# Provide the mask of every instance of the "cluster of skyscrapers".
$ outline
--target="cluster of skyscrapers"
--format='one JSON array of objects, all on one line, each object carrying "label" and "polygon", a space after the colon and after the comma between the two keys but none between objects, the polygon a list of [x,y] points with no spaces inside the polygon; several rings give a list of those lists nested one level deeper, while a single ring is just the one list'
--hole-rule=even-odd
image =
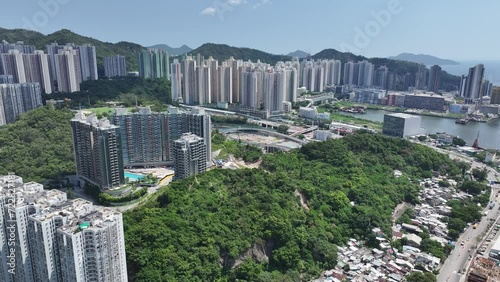
[{"label": "cluster of skyscrapers", "polygon": [[127,281],[127,273],[122,214],[106,209],[95,210],[91,202],[80,199],[68,200],[66,193],[56,190],[44,190],[42,185],[37,183],[23,183],[22,178],[14,175],[0,176],[0,281],[11,282],[54,281]]},{"label": "cluster of skyscrapers", "polygon": [[274,67],[264,63],[237,60],[231,58],[221,63],[211,57],[206,60],[187,56],[182,63],[175,59],[171,66],[172,98],[187,104],[198,105],[224,103],[235,103],[247,108],[256,109],[264,109],[270,111],[283,111],[283,101],[296,101],[299,79],[299,64],[298,60],[293,62],[280,62]]},{"label": "cluster of skyscrapers", "polygon": [[77,174],[85,180],[103,189],[111,189],[125,184],[124,167],[152,167],[178,163],[175,158],[181,155],[175,153],[175,141],[183,138],[183,134],[190,133],[203,140],[204,150],[198,149],[189,151],[189,159],[203,161],[204,165],[198,165],[187,175],[176,170],[176,178],[182,178],[202,172],[211,164],[211,119],[203,109],[195,108],[188,112],[171,106],[168,112],[154,113],[148,108],[141,108],[138,112],[132,113],[122,109],[116,109],[110,120],[106,118],[98,120],[95,114],[86,115],[82,112],[77,113],[72,121],[74,149],[76,157]]},{"label": "cluster of skyscrapers", "polygon": [[368,61],[353,62],[349,61],[342,66],[341,60],[305,60],[299,61],[296,57],[292,61],[278,62],[274,67],[266,63],[236,60],[232,57],[220,63],[211,57],[205,60],[203,56],[199,55],[195,57],[187,56],[181,61],[175,59],[170,67],[170,74],[172,89],[172,98],[183,103],[195,105],[216,104],[220,103],[239,104],[244,109],[264,110],[269,112],[282,111],[286,108],[287,103],[296,101],[298,91],[324,92],[331,86],[345,85],[349,87],[370,88],[377,88],[387,90],[403,90],[414,89],[431,91],[437,93],[440,88],[440,76],[441,68],[436,65],[429,69],[424,65],[419,65],[417,73],[397,74],[392,72],[385,66],[376,67]]},{"label": "cluster of skyscrapers", "polygon": [[42,106],[41,88],[39,83],[14,83],[14,77],[11,75],[0,75],[0,126],[6,124],[15,122],[19,115],[25,112]]},{"label": "cluster of skyscrapers", "polygon": [[486,96],[491,96],[492,94],[493,85],[488,80],[484,80],[484,75],[485,69],[483,64],[479,64],[470,68],[467,76],[462,76],[459,93],[460,93],[460,96],[465,98],[467,102],[472,102]]},{"label": "cluster of skyscrapers", "polygon": [[60,45],[53,43],[47,46],[47,55],[41,50],[35,50],[35,46],[25,45],[21,42],[13,44],[4,41],[0,46],[0,75],[12,75],[14,79],[14,83],[39,83],[42,91],[48,94],[56,91],[63,92],[74,92],[80,90],[80,82],[88,80],[97,80],[98,76],[96,50],[94,46],[87,44],[77,46],[71,43],[64,45]]}]

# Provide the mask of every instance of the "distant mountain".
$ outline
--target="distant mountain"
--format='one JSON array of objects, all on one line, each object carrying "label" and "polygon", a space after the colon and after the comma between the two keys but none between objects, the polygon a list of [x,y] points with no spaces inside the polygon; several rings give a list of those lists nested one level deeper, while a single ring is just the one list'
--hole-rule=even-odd
[{"label": "distant mountain", "polygon": [[151,46],[147,48],[160,49],[166,50],[169,54],[169,55],[174,56],[182,55],[188,53],[193,50],[193,49],[189,47],[186,45],[182,45],[181,47],[177,48],[171,47],[165,44],[159,44],[152,46]]},{"label": "distant mountain", "polygon": [[[369,58],[362,56],[346,52],[346,53],[333,49],[326,49],[312,56],[313,59],[335,59],[339,60],[343,63],[350,61],[361,61],[366,60],[374,64],[376,68],[382,66],[386,66],[390,71],[395,73],[399,75],[412,74],[416,73],[420,64],[408,61],[398,60],[387,58]],[[448,91],[458,90],[458,88],[460,81],[460,77],[452,75],[444,71],[441,71],[440,76],[441,84],[441,88]]]},{"label": "distant mountain", "polygon": [[306,52],[301,50],[297,50],[297,51],[289,53],[288,56],[293,57],[298,57],[300,59],[307,58],[310,54]]},{"label": "distant mountain", "polygon": [[390,57],[389,58],[391,59],[405,61],[418,63],[428,65],[459,65],[460,63],[452,60],[444,59],[439,58],[434,56],[422,54],[402,53],[396,56]]},{"label": "distant mountain", "polygon": [[6,29],[0,28],[0,41],[5,40],[12,43],[19,41],[24,41],[25,44],[34,45],[38,49],[43,50],[47,52],[46,46],[54,42],[56,42],[62,45],[68,43],[82,44],[89,43],[96,46],[98,69],[100,74],[103,74],[104,70],[103,63],[104,57],[118,55],[125,56],[127,61],[127,69],[131,71],[138,70],[137,53],[145,48],[138,44],[127,42],[121,42],[115,43],[103,42],[93,38],[79,35],[69,30],[65,29],[46,35],[38,32],[20,29]]},{"label": "distant mountain", "polygon": [[262,62],[274,65],[276,62],[281,61],[291,60],[291,57],[282,55],[276,55],[264,52],[259,50],[248,48],[243,48],[233,47],[228,45],[222,44],[206,43],[190,52],[188,52],[194,56],[199,54],[205,57],[205,59],[211,56],[215,59],[220,60],[224,60],[229,59],[229,57],[245,61],[250,60],[254,62],[258,60]]}]

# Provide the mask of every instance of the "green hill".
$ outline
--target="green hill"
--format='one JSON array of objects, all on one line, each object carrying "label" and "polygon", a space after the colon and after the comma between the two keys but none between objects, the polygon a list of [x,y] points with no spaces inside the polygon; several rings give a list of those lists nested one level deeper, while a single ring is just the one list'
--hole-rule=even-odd
[{"label": "green hill", "polygon": [[211,56],[215,59],[220,60],[225,60],[232,56],[235,59],[243,60],[245,61],[250,60],[254,62],[258,60],[262,62],[274,65],[279,61],[291,60],[291,57],[282,55],[276,55],[264,52],[259,50],[248,48],[243,48],[233,47],[228,45],[222,44],[207,43],[189,52],[191,54],[194,56],[200,54],[206,58]]},{"label": "green hill", "polygon": [[46,35],[38,32],[20,29],[6,29],[0,28],[0,40],[5,40],[11,43],[18,41],[24,41],[25,44],[34,45],[38,49],[43,50],[47,53],[46,46],[54,42],[56,42],[62,45],[68,43],[82,44],[89,43],[96,46],[98,69],[100,74],[103,74],[104,70],[103,63],[104,57],[116,55],[122,55],[126,57],[127,63],[127,68],[129,71],[138,70],[137,53],[145,48],[137,44],[128,42],[121,42],[115,43],[103,42],[93,38],[79,35],[69,30],[65,29]]},{"label": "green hill", "polygon": [[[419,64],[412,62],[397,60],[385,58],[368,58],[363,56],[355,55],[351,53],[346,52],[346,53],[333,49],[326,49],[312,56],[313,59],[336,59],[342,61],[343,64],[349,61],[360,61],[365,60],[369,61],[374,64],[376,68],[380,66],[387,66],[389,70],[399,75],[403,75],[409,73],[413,74],[417,72]],[[444,71],[441,71],[440,76],[441,88],[448,91],[458,90],[460,82],[460,77],[458,76],[452,75]]]},{"label": "green hill", "polygon": [[[417,145],[405,140],[385,137],[381,135],[359,134],[329,141],[309,143],[302,148],[291,152],[265,155],[261,169],[228,170],[216,169],[200,175],[171,183],[145,205],[124,214],[125,237],[128,265],[131,279],[135,281],[312,281],[322,270],[331,269],[337,262],[337,245],[344,245],[349,238],[366,239],[369,245],[376,246],[377,242],[371,230],[374,226],[382,228],[387,234],[391,234],[391,217],[394,207],[403,201],[414,203],[418,200],[419,187],[417,180],[432,176],[432,170],[447,173],[451,176],[460,174],[460,170],[450,158],[422,145]],[[396,169],[405,172],[403,177],[395,178],[392,173]]]}]

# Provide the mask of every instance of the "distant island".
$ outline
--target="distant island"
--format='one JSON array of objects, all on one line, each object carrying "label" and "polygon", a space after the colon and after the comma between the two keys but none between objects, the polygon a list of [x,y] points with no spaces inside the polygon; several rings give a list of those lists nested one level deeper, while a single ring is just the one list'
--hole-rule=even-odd
[{"label": "distant island", "polygon": [[162,44],[159,44],[148,47],[148,48],[157,49],[161,49],[165,50],[172,56],[176,56],[185,54],[191,52],[193,49],[186,45],[182,45],[182,46],[177,48],[173,47],[168,46],[170,45]]},{"label": "distant island", "polygon": [[460,63],[452,60],[439,58],[434,56],[422,54],[402,53],[396,56],[388,57],[391,59],[411,62],[418,63],[426,65],[459,65]]}]

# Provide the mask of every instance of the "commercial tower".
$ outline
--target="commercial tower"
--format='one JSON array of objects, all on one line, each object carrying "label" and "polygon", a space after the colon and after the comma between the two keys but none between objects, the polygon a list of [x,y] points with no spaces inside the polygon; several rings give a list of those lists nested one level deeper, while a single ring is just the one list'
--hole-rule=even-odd
[{"label": "commercial tower", "polygon": [[174,155],[175,177],[176,180],[186,178],[206,171],[207,165],[207,147],[203,139],[191,133],[185,133],[179,139],[174,142],[173,151]]},{"label": "commercial tower", "polygon": [[73,136],[73,142],[75,154],[77,173],[80,177],[102,189],[109,189],[118,187],[124,184],[124,170],[120,129],[118,126],[113,125],[105,118],[98,120],[94,113],[86,117],[83,112],[78,112],[71,121]]},{"label": "commercial tower", "polygon": [[126,60],[124,56],[115,56],[111,57],[105,57],[104,60],[104,67],[105,75],[107,78],[120,77],[126,76],[127,71],[126,68]]},{"label": "commercial tower", "polygon": [[168,52],[166,50],[156,49],[149,49],[139,53],[138,57],[139,67],[139,76],[146,78],[159,78],[166,79],[170,80],[170,60]]},{"label": "commercial tower", "polygon": [[467,76],[462,76],[462,79],[460,91],[460,96],[469,99],[479,99],[480,97],[481,84],[483,80],[485,68],[484,70],[484,65],[479,64],[474,67],[470,68]]},{"label": "commercial tower", "polygon": [[68,200],[65,193],[57,190],[44,190],[42,185],[37,183],[23,183],[22,178],[12,175],[0,176],[0,220],[3,224],[0,228],[0,281],[9,282],[53,281],[75,281],[79,282],[90,281],[127,281],[126,259],[122,217],[120,213],[104,209],[95,212],[91,202],[80,199]]}]

